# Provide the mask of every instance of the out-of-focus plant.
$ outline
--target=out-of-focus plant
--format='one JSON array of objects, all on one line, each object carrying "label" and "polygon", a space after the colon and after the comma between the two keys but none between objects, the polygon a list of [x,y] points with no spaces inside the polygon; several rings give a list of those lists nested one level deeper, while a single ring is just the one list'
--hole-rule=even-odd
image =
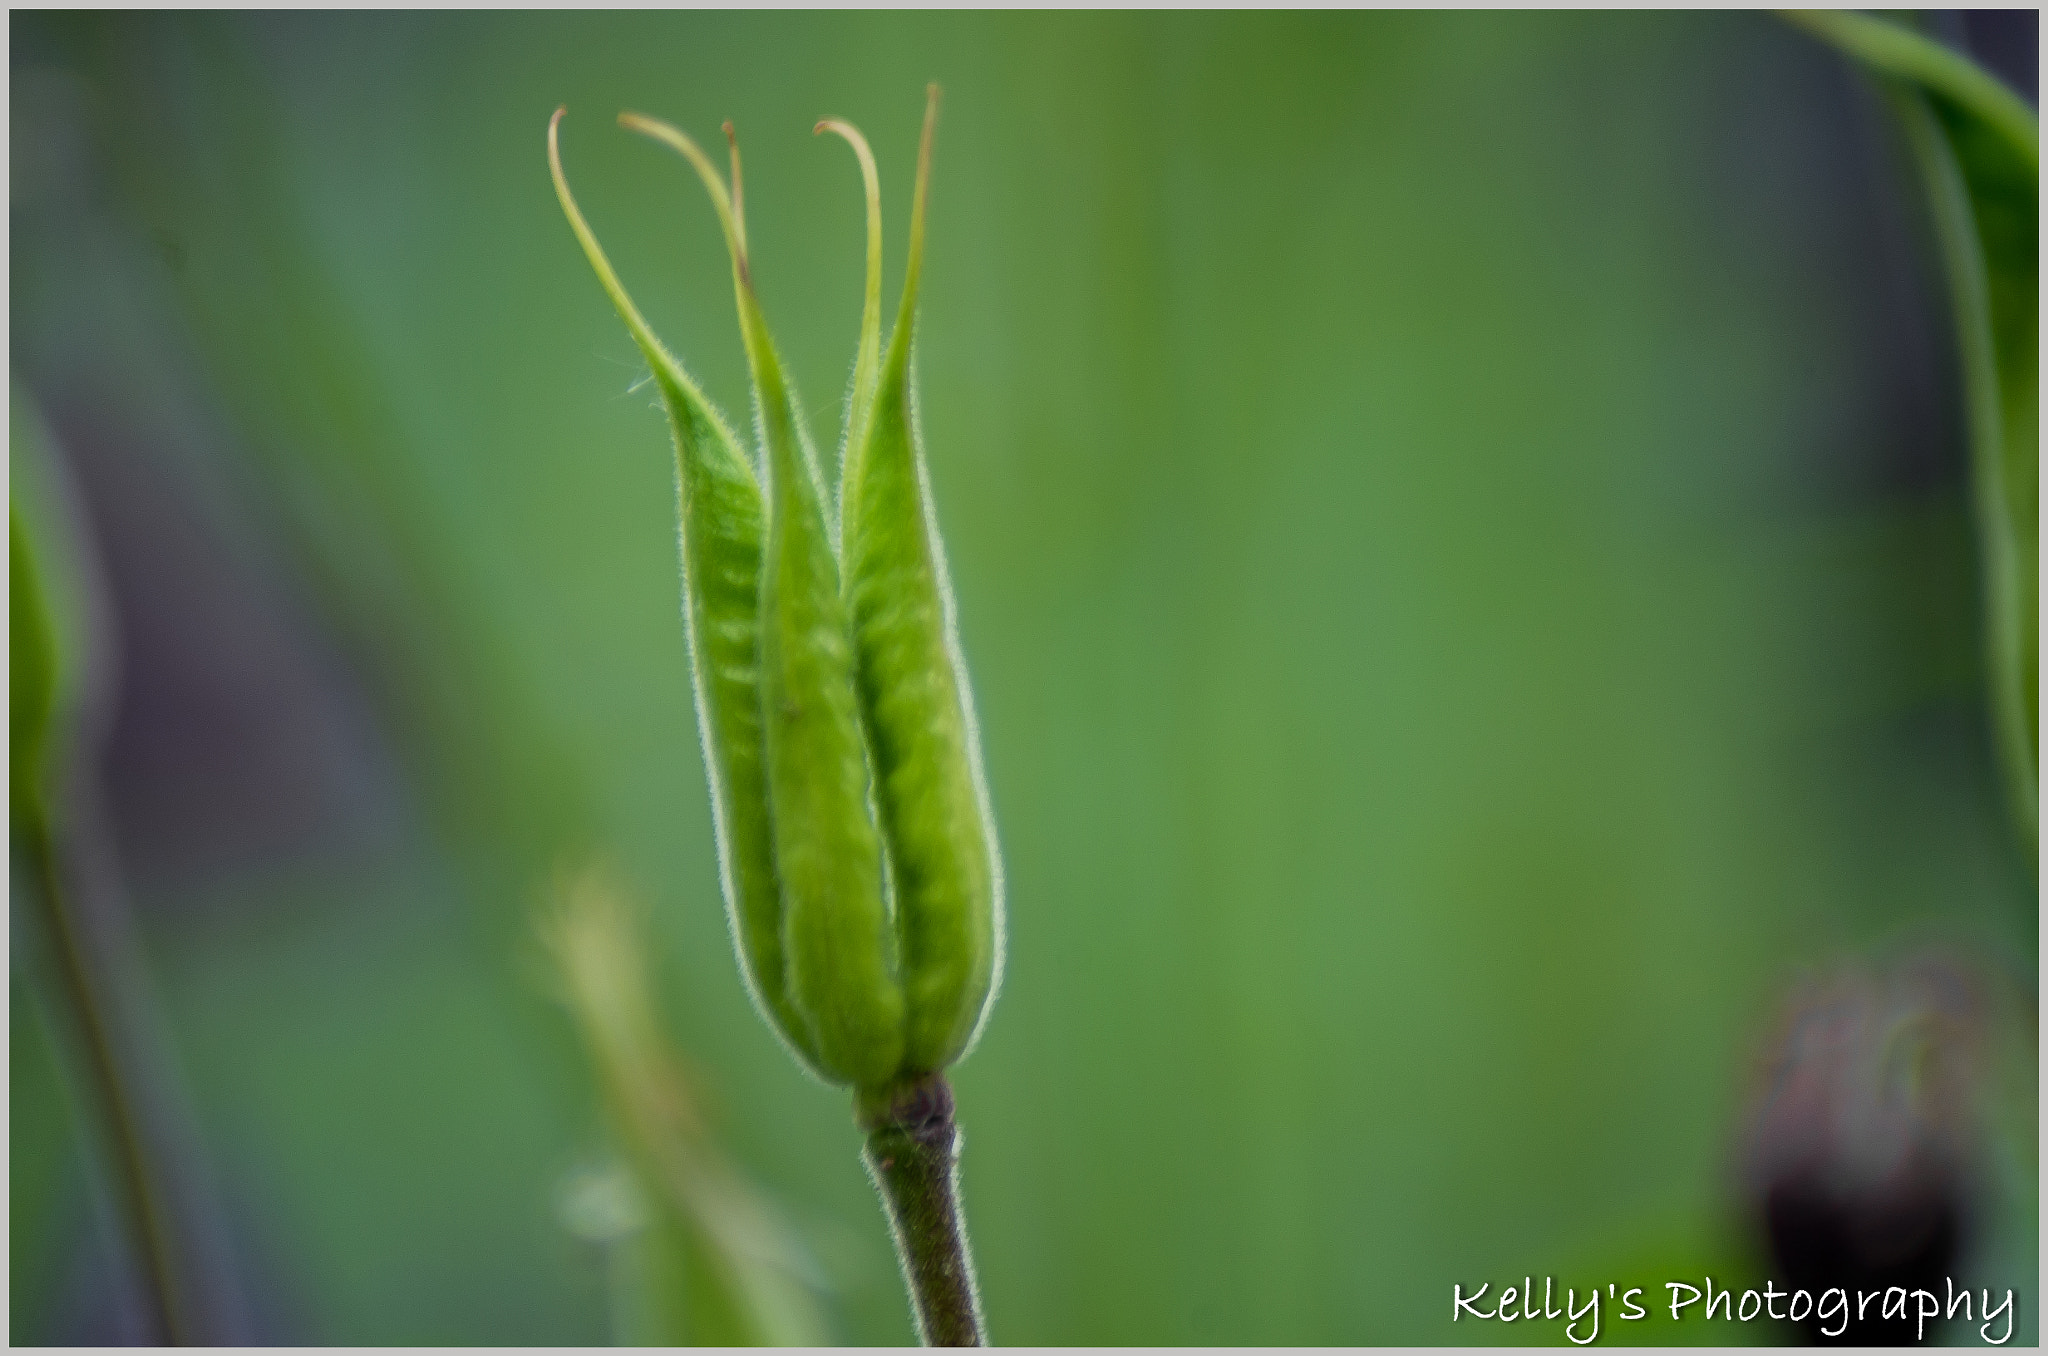
[{"label": "out-of-focus plant", "polygon": [[2038,856],[2038,384],[2038,116],[2019,96],[1968,58],[1895,21],[1851,12],[1787,11],[1786,18],[1848,54],[1881,79],[1926,186],[1955,322],[1971,461],[1972,500],[1981,565],[1990,710],[2009,802],[2026,844]]},{"label": "out-of-focus plant", "polygon": [[[1996,1091],[1992,1047],[1998,1034],[1987,980],[1956,960],[1923,954],[1889,966],[1846,965],[1834,976],[1806,980],[1788,997],[1759,1069],[1741,1154],[1748,1200],[1784,1279],[1817,1294],[1836,1285],[1854,1292],[1889,1286],[1937,1288],[1984,1234],[1985,1182]],[[1808,1330],[1840,1340],[1901,1343],[1918,1338],[1914,1321],[1859,1316],[1829,1330],[1816,1315]]]},{"label": "out-of-focus plant", "polygon": [[[1756,1091],[1742,1152],[1751,1208],[1781,1273],[1808,1288],[1927,1284],[1972,1261],[1995,1231],[1993,1182],[2005,1181],[2004,1203],[2035,1197],[2036,1073],[2027,1003],[2004,1002],[1994,971],[1951,959],[1923,955],[1893,966],[1853,960],[1826,982],[1808,982],[1787,1000]],[[2038,862],[2038,118],[2021,98],[1965,56],[1893,19],[1849,12],[1785,11],[1784,18],[1850,56],[1879,80],[1925,189],[1954,329],[1969,455],[1972,515],[1979,560],[1988,707],[2006,804],[2033,859]],[[1812,1332],[1848,1341],[1918,1341],[1921,1329],[1857,1314],[1855,1323]]]},{"label": "out-of-focus plant", "polygon": [[726,902],[743,973],[763,1015],[810,1072],[853,1089],[869,1167],[888,1209],[920,1336],[932,1345],[980,1344],[983,1328],[956,1186],[958,1134],[945,1070],[974,1044],[999,978],[1002,941],[1001,873],[947,572],[924,465],[911,370],[937,86],[930,89],[913,203],[906,283],[886,352],[880,344],[880,208],[876,165],[862,134],[840,119],[816,125],[849,141],[863,169],[868,223],[867,289],[842,438],[839,532],[835,533],[802,409],[777,355],[753,287],[736,139],[730,187],[700,147],[672,126],[631,113],[619,122],[681,152],[705,183],[728,243],[761,443],[758,464],[637,312],[573,200],[560,165],[557,112],[549,130],[549,160],[562,206],[595,271],[646,358],[669,415],[676,451],[685,612]]},{"label": "out-of-focus plant", "polygon": [[154,1339],[175,1343],[222,1344],[247,1341],[243,1307],[149,996],[99,799],[93,756],[109,705],[111,626],[97,570],[33,397],[16,385],[10,413],[10,847],[48,952],[59,1002],[79,1038],[82,1080],[103,1127],[110,1177],[140,1269]]},{"label": "out-of-focus plant", "polygon": [[82,590],[82,563],[53,486],[36,484],[48,471],[43,452],[44,436],[26,391],[14,389],[10,419],[11,478],[10,493],[10,826],[19,839],[46,838],[64,791],[63,779],[80,706],[86,699],[90,639]]},{"label": "out-of-focus plant", "polygon": [[816,1271],[783,1221],[718,1148],[696,1105],[680,1061],[662,1033],[647,979],[646,947],[631,905],[605,872],[588,868],[564,881],[545,931],[568,1001],[601,1085],[626,1164],[580,1177],[566,1205],[579,1232],[609,1246],[618,1294],[617,1340],[628,1345],[818,1345],[828,1337],[810,1282]]}]

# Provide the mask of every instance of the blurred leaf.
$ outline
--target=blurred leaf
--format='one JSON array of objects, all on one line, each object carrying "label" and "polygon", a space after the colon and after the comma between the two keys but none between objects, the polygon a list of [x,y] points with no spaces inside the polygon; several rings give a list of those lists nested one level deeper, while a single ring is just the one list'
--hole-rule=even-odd
[{"label": "blurred leaf", "polygon": [[1927,188],[1957,329],[1984,585],[1991,708],[2015,816],[2030,847],[2038,851],[2038,120],[2032,109],[1988,72],[1933,40],[1889,20],[1845,12],[1800,11],[1787,16],[1883,77]]},{"label": "blurred leaf", "polygon": [[[50,806],[47,784],[53,744],[63,738],[62,722],[75,694],[65,690],[77,677],[76,609],[67,607],[62,586],[64,545],[52,492],[46,430],[29,394],[16,382],[10,396],[10,847],[17,860],[37,861],[47,855]],[[45,1338],[54,1304],[47,1291],[72,1258],[66,1208],[76,1187],[71,1156],[86,1149],[66,1099],[61,1062],[36,979],[41,937],[35,917],[20,910],[24,896],[39,899],[40,873],[30,867],[31,889],[17,893],[11,918],[9,1116],[11,1165],[22,1165],[10,1177],[10,1337],[16,1344]]]},{"label": "blurred leaf", "polygon": [[66,496],[50,452],[49,435],[31,395],[16,382],[10,394],[10,772],[13,814],[19,823],[24,814],[39,820],[49,812],[49,777],[60,754],[51,746],[66,739],[87,687],[91,612],[84,558],[76,543]]},{"label": "blurred leaf", "polygon": [[161,1337],[175,1343],[235,1343],[248,1337],[237,1279],[149,988],[147,968],[135,940],[114,844],[100,809],[101,746],[99,725],[114,665],[109,658],[113,606],[51,440],[32,397],[16,384],[10,420],[11,849],[24,868],[24,921],[44,931],[52,953],[36,980],[61,993],[81,1040],[74,1056],[92,1082],[107,1133],[102,1165],[121,1185],[134,1249],[146,1266]]},{"label": "blurred leaf", "polygon": [[587,1236],[610,1229],[625,1255],[619,1341],[638,1345],[815,1345],[825,1340],[825,1325],[811,1292],[815,1269],[783,1222],[717,1147],[699,1113],[678,1060],[663,1037],[647,985],[644,939],[625,899],[603,872],[588,870],[564,883],[548,935],[574,1015],[605,1091],[615,1128],[631,1163],[632,1187],[612,1183],[608,1195],[579,1192],[577,1215]]},{"label": "blurred leaf", "polygon": [[22,524],[19,504],[10,505],[10,770],[14,815],[40,814],[39,782],[43,748],[56,704],[56,644],[33,557]]}]

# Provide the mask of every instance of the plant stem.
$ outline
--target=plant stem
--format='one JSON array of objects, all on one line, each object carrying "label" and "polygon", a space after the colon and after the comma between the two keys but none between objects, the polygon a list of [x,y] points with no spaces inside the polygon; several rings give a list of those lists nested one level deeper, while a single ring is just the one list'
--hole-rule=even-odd
[{"label": "plant stem", "polygon": [[14,824],[51,947],[55,969],[78,1034],[138,1261],[155,1342],[177,1345],[245,1345],[252,1337],[228,1242],[206,1177],[196,1133],[175,1083],[169,1053],[156,1022],[97,789],[79,776],[62,793],[55,815],[42,804],[16,812]]},{"label": "plant stem", "polygon": [[1924,95],[1908,87],[1893,87],[1890,99],[1923,174],[1948,285],[1960,360],[1966,432],[1970,453],[1970,489],[1984,594],[1984,639],[1992,732],[2015,826],[2039,862],[2039,802],[2036,736],[2026,703],[2025,650],[2033,638],[2026,636],[2024,617],[2037,604],[2025,593],[2023,581],[2037,569],[2015,536],[2005,470],[2006,428],[1986,260],[1969,189],[1951,143]]},{"label": "plant stem", "polygon": [[969,1246],[959,1202],[957,1164],[959,1140],[951,1088],[941,1073],[876,1093],[859,1093],[858,1118],[867,1135],[863,1157],[886,1207],[921,1342],[931,1346],[985,1346],[982,1318]]},{"label": "plant stem", "polygon": [[47,823],[36,822],[25,836],[28,861],[35,891],[40,898],[68,1004],[86,1049],[91,1078],[113,1147],[121,1188],[119,1196],[127,1208],[133,1245],[143,1265],[144,1299],[155,1339],[182,1346],[183,1333],[174,1301],[174,1272],[161,1198],[150,1171],[136,1103],[123,1073],[88,942],[65,889],[67,874],[60,862],[61,852]]}]

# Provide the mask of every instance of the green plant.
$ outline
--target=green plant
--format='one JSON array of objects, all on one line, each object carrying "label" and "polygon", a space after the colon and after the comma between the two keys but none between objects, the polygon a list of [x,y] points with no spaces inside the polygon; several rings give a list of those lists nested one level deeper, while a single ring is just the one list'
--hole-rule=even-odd
[{"label": "green plant", "polygon": [[97,556],[73,504],[59,450],[27,389],[15,385],[10,416],[10,838],[21,882],[20,937],[41,961],[23,967],[48,986],[46,1001],[76,1044],[78,1073],[110,1193],[139,1272],[140,1296],[152,1336],[170,1343],[214,1345],[247,1341],[242,1303],[189,1116],[180,1093],[128,906],[99,778],[98,743],[106,727],[113,684],[111,609]]},{"label": "green plant", "polygon": [[2009,805],[2023,839],[2038,858],[2038,384],[2038,116],[2019,97],[1969,59],[1897,22],[1851,12],[1786,11],[1786,19],[1840,49],[1879,77],[1925,184],[1954,319],[1971,462],[1972,501],[1982,578],[1988,700]]},{"label": "green plant", "polygon": [[619,122],[682,153],[702,179],[726,236],[761,437],[758,465],[639,314],[575,204],[560,165],[558,110],[549,128],[550,165],[561,204],[593,268],[644,355],[668,413],[675,445],[685,613],[728,912],[743,973],[765,1018],[813,1074],[853,1089],[869,1167],[888,1209],[921,1338],[933,1344],[979,1344],[983,1330],[957,1194],[957,1132],[945,1069],[968,1052],[985,1019],[1001,966],[1001,873],[942,547],[936,530],[917,421],[912,355],[937,88],[931,88],[921,143],[904,292],[886,351],[880,344],[880,207],[875,161],[859,131],[839,119],[816,125],[849,141],[863,168],[869,235],[865,305],[842,437],[839,533],[835,534],[801,406],[782,367],[752,283],[737,141],[733,141],[731,188],[693,140],[669,125],[629,112]]},{"label": "green plant", "polygon": [[616,1289],[616,1340],[625,1345],[817,1345],[829,1339],[807,1278],[814,1270],[786,1223],[718,1146],[700,1112],[682,1057],[668,1044],[657,1015],[638,911],[607,870],[594,865],[563,875],[542,928],[563,992],[597,1076],[623,1162],[580,1179],[570,1204],[580,1232],[605,1245]]}]

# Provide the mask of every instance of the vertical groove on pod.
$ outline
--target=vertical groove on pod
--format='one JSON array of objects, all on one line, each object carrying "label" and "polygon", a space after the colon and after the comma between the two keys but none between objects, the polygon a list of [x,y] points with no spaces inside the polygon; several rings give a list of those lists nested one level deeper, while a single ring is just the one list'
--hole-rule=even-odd
[{"label": "vertical groove on pod", "polygon": [[622,114],[621,124],[666,143],[689,159],[711,195],[732,252],[740,321],[753,380],[769,487],[769,515],[760,591],[760,684],[771,816],[783,902],[783,935],[792,1001],[810,1022],[822,1060],[839,1077],[863,1086],[889,1081],[902,1063],[904,1006],[882,887],[880,844],[867,802],[868,766],[860,728],[852,646],[818,478],[800,415],[761,315],[730,199],[712,164],[685,134],[651,119]]},{"label": "vertical groove on pod", "polygon": [[893,869],[907,1011],[906,1068],[913,1073],[940,1070],[971,1047],[999,978],[1001,959],[1001,874],[953,600],[922,452],[911,363],[937,87],[932,86],[920,149],[904,292],[861,445],[848,459],[844,493],[848,587],[858,659],[862,712],[875,761],[878,802]]},{"label": "vertical groove on pod", "polygon": [[684,614],[698,722],[711,797],[721,882],[730,927],[746,984],[770,1024],[807,1067],[822,1073],[816,1043],[787,991],[779,893],[769,810],[759,689],[759,586],[764,510],[757,478],[726,423],[663,346],[634,306],[574,201],[561,168],[558,144],[559,109],[549,127],[549,162],[560,202],[590,262],[653,372],[669,418],[675,448]]}]

